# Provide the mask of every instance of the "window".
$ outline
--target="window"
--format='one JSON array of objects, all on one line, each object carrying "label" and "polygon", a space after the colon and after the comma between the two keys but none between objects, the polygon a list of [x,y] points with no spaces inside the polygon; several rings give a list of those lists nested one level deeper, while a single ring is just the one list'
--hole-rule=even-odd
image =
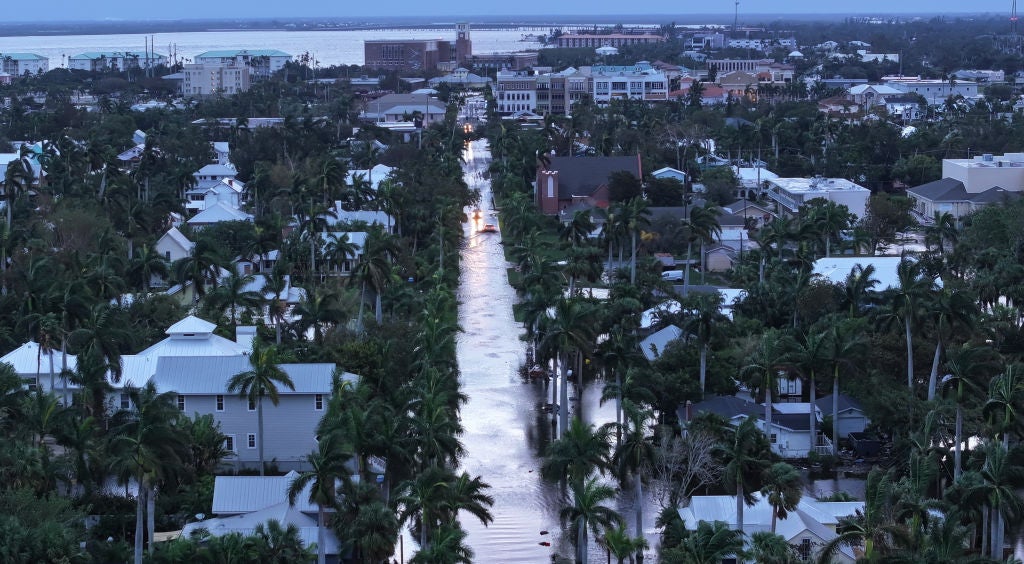
[{"label": "window", "polygon": [[803,538],[799,546],[798,551],[801,559],[806,560],[810,559],[811,555],[811,540],[807,538]]},{"label": "window", "polygon": [[316,394],[315,397],[315,410],[319,411],[323,410],[323,394]]},{"label": "window", "polygon": [[770,436],[770,441],[772,444],[776,444],[777,442],[777,434],[773,433]]},{"label": "window", "polygon": [[224,411],[224,396],[222,395],[217,395],[216,398],[216,411],[220,412]]},{"label": "window", "polygon": [[120,393],[120,409],[126,410],[130,408],[130,404],[129,397],[127,393]]},{"label": "window", "polygon": [[184,395],[178,395],[177,398],[177,404],[179,411],[185,412],[184,411],[186,410],[185,397]]},{"label": "window", "polygon": [[171,252],[169,251],[165,251],[165,259],[167,260],[171,260]]},{"label": "window", "polygon": [[254,400],[250,398],[248,401],[248,411],[255,411],[256,409],[256,404]]},{"label": "window", "polygon": [[235,446],[234,435],[228,435],[225,437],[224,446],[225,450],[229,452],[235,452]]},{"label": "window", "polygon": [[256,448],[256,434],[250,432],[247,436],[247,448],[252,449]]}]

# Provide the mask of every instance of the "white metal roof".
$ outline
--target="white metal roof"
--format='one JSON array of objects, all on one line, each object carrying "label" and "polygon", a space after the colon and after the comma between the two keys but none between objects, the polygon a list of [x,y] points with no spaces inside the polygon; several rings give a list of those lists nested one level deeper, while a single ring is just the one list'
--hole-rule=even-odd
[{"label": "white metal roof", "polygon": [[198,334],[208,334],[213,332],[216,328],[216,324],[210,322],[191,315],[190,315],[169,327],[164,334],[171,335]]},{"label": "white metal roof", "polygon": [[[883,291],[890,288],[899,288],[899,281],[897,270],[902,259],[898,256],[864,256],[862,257],[828,257],[819,259],[815,262],[812,274],[819,276],[834,284],[845,284],[846,278],[854,267],[859,264],[863,267],[871,265],[876,269],[871,277],[879,282],[875,287],[875,291]],[[942,287],[942,280],[938,278],[934,281],[938,287]]]},{"label": "white metal roof", "polygon": [[237,173],[237,171],[233,165],[211,164],[207,164],[195,173],[196,175],[207,176],[229,176],[234,177]]},{"label": "white metal roof", "polygon": [[682,329],[674,325],[670,325],[650,335],[641,341],[639,346],[642,352],[649,361],[653,361],[664,352],[666,346],[671,342],[678,338],[682,335]]},{"label": "white metal roof", "polygon": [[[59,349],[48,352],[40,351],[39,345],[33,341],[29,341],[0,358],[0,362],[10,364],[19,375],[25,377],[30,375],[34,377],[37,374],[49,374],[51,363],[55,372],[59,374],[63,365],[63,355]],[[75,370],[77,366],[77,359],[75,355],[67,354],[67,365],[70,370]]]},{"label": "white metal roof", "polygon": [[[246,355],[198,357],[161,357],[157,360],[156,371],[152,379],[160,391],[172,391],[184,395],[205,395],[225,393],[228,381],[237,374],[251,370],[250,357]],[[332,363],[280,364],[279,368],[285,372],[294,384],[294,390],[278,385],[278,391],[281,395],[302,394],[330,394],[332,390],[333,376],[336,366]],[[359,376],[345,372],[343,379],[355,382]]]},{"label": "white metal roof", "polygon": [[161,238],[166,237],[173,241],[186,251],[190,253],[195,244],[185,236],[175,227],[171,227]]},{"label": "white metal roof", "polygon": [[[216,476],[215,481],[211,512],[216,515],[228,515],[253,512],[277,505],[283,502],[287,504],[287,491],[292,481],[299,475],[293,471],[283,476]],[[296,498],[295,508],[300,511],[310,513],[318,511],[316,506],[308,502],[310,485]]]},{"label": "white metal roof", "polygon": [[198,213],[187,221],[188,224],[195,225],[200,225],[216,223],[224,221],[252,221],[252,216],[228,205],[223,202],[219,202]]}]

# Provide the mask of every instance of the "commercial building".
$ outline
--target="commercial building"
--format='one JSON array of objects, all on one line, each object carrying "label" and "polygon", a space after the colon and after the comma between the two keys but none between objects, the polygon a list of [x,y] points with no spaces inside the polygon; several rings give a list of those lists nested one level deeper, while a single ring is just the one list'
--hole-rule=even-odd
[{"label": "commercial building", "polygon": [[184,66],[182,73],[184,77],[181,84],[181,93],[186,96],[207,96],[219,94],[231,95],[247,91],[251,84],[251,68],[245,65],[227,64],[192,64]]},{"label": "commercial building", "polygon": [[88,52],[70,56],[67,63],[70,69],[90,71],[104,71],[108,70],[121,71],[143,68],[149,68],[167,63],[167,57],[161,54],[132,51],[111,51],[109,52]]},{"label": "commercial building", "polygon": [[364,41],[364,65],[369,68],[408,71],[419,71],[441,69],[449,71],[471,63],[472,45],[469,23],[461,22],[456,24],[456,41],[441,39],[381,39]]},{"label": "commercial building", "polygon": [[766,194],[778,204],[780,213],[797,214],[800,207],[815,199],[823,199],[845,205],[851,213],[860,218],[865,216],[868,197],[870,196],[870,190],[848,180],[839,178],[813,177],[815,178],[782,178],[766,179],[767,189]]},{"label": "commercial building", "polygon": [[647,34],[620,34],[565,34],[558,37],[556,43],[558,48],[596,48],[604,46],[620,47],[629,45],[648,44],[664,42],[665,38],[659,35]]},{"label": "commercial building", "polygon": [[200,64],[219,65],[229,67],[249,67],[251,77],[265,78],[283,68],[288,62],[292,61],[292,55],[275,49],[255,49],[251,50],[245,49],[235,50],[217,50],[201,53],[194,58],[195,63]]},{"label": "commercial building", "polygon": [[8,74],[14,77],[18,77],[28,74],[34,74],[43,73],[48,71],[48,58],[32,53],[24,53],[4,52],[0,54],[0,73]]},{"label": "commercial building", "polygon": [[938,79],[924,79],[917,77],[890,76],[882,78],[883,82],[889,86],[907,93],[915,93],[923,96],[928,104],[941,104],[951,96],[962,96],[966,98],[976,98],[978,94],[978,84],[974,82],[965,82],[949,81]]},{"label": "commercial building", "polygon": [[446,106],[440,101],[425,94],[389,94],[366,103],[366,108],[360,117],[365,120],[380,123],[390,123],[409,122],[413,115],[418,115],[425,125],[443,120],[446,112]]},{"label": "commercial building", "polygon": [[668,80],[664,74],[654,69],[647,62],[641,62],[629,67],[615,66],[595,66],[590,68],[590,73],[592,80],[592,93],[594,101],[598,103],[606,103],[614,99],[624,99],[654,101],[668,100]]},{"label": "commercial building", "polygon": [[520,51],[522,52],[477,54],[471,56],[469,62],[475,70],[524,70],[536,66],[538,62],[538,53],[535,51]]}]

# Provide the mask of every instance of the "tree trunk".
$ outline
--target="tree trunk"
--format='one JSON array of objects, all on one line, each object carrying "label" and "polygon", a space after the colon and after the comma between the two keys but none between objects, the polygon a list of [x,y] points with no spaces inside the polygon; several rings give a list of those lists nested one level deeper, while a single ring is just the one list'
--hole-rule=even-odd
[{"label": "tree trunk", "polygon": [[936,394],[937,386],[938,370],[943,348],[941,337],[937,339],[930,375],[927,400],[932,401]]},{"label": "tree trunk", "polygon": [[588,542],[586,526],[586,521],[580,518],[578,526],[578,540],[577,547],[578,561],[583,564],[587,564],[588,556]]},{"label": "tree trunk", "polygon": [[622,412],[623,394],[621,375],[617,369],[615,373],[617,390],[616,399],[616,446],[618,447],[621,443]]},{"label": "tree trunk", "polygon": [[[606,271],[608,275],[608,282],[611,283],[612,281],[612,271],[613,249],[613,245],[611,240],[609,240],[608,247],[608,261]],[[605,229],[607,230],[609,226],[606,223]]]},{"label": "tree trunk", "polygon": [[145,490],[142,485],[142,481],[141,476],[137,476],[137,498],[136,519],[134,543],[134,564],[142,564],[143,558],[144,518]]},{"label": "tree trunk", "polygon": [[706,282],[705,276],[706,272],[706,260],[705,243],[702,239],[700,249],[701,283],[703,286]]},{"label": "tree trunk", "polygon": [[706,383],[706,370],[707,362],[708,344],[704,343],[701,347],[699,360],[700,364],[699,375],[701,395],[701,399],[704,399]]},{"label": "tree trunk", "polygon": [[905,333],[907,352],[907,371],[908,389],[913,395],[914,387],[913,383],[914,373],[913,350],[911,331],[911,322],[909,316],[905,321]]},{"label": "tree trunk", "polygon": [[743,520],[744,502],[744,490],[742,476],[738,474],[737,476],[736,489],[736,504],[737,530],[741,533],[743,532],[744,518]]},{"label": "tree trunk", "polygon": [[962,408],[958,400],[956,409],[955,432],[954,459],[954,482],[958,481],[962,472],[962,427],[963,419]]},{"label": "tree trunk", "polygon": [[991,544],[990,541],[990,515],[988,507],[983,507],[981,511],[982,515],[981,553],[983,555],[989,553]]},{"label": "tree trunk", "polygon": [[765,387],[765,434],[770,444],[770,448],[774,451],[776,451],[776,443],[771,443],[772,425],[772,420],[773,378],[766,378]]},{"label": "tree trunk", "polygon": [[264,455],[264,436],[262,400],[263,398],[262,394],[258,397],[257,404],[258,428],[258,447],[259,469],[259,475],[263,477],[265,472]]},{"label": "tree trunk", "polygon": [[684,267],[683,290],[683,296],[684,298],[688,296],[689,286],[690,262],[691,260],[692,242],[688,242],[687,249],[686,257],[686,261]]},{"label": "tree trunk", "polygon": [[[644,500],[642,486],[642,477],[639,469],[634,472],[633,479],[634,479],[635,495],[636,526],[635,533],[636,537],[643,538],[643,516]],[[642,559],[642,549],[638,549],[638,554]]]},{"label": "tree trunk", "polygon": [[839,385],[839,375],[838,364],[834,369],[832,410],[832,414],[833,418],[832,423],[833,434],[832,441],[832,450],[833,456],[838,456],[838,446],[839,442],[838,425],[838,407]]},{"label": "tree trunk", "polygon": [[809,425],[811,444],[811,452],[816,452],[816,448],[818,444],[816,422],[817,409],[816,408],[816,382],[814,369],[810,373],[809,409],[810,413],[809,420]]},{"label": "tree trunk", "polygon": [[771,528],[771,533],[774,534],[776,533],[778,512],[777,508],[773,505],[772,509]]},{"label": "tree trunk", "polygon": [[317,558],[318,564],[326,564],[325,528],[325,513],[322,505],[318,504],[318,516],[317,539]]},{"label": "tree trunk", "polygon": [[147,510],[146,508],[147,530],[146,534],[147,540],[147,553],[152,556],[154,549],[155,517],[155,503],[156,487],[150,484],[146,488],[146,492]]},{"label": "tree trunk", "polygon": [[366,282],[364,278],[361,285],[360,304],[358,312],[357,327],[357,331],[362,332],[363,328],[363,319],[365,299]]},{"label": "tree trunk", "polygon": [[381,292],[379,289],[375,289],[375,319],[378,325],[382,324],[382,301]]},{"label": "tree trunk", "polygon": [[634,230],[631,234],[631,253],[630,276],[630,283],[635,285],[636,271],[636,254],[637,250],[636,239],[636,231]]},{"label": "tree trunk", "polygon": [[561,369],[561,385],[559,407],[559,420],[560,424],[559,437],[566,431],[568,424],[568,394],[567,390],[568,382],[568,365],[566,356],[563,352],[563,359]]}]

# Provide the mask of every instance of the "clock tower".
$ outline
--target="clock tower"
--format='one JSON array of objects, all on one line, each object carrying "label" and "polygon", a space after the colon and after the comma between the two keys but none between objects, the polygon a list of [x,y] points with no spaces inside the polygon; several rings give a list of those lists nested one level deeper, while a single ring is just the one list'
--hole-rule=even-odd
[{"label": "clock tower", "polygon": [[455,60],[457,65],[461,66],[466,65],[472,56],[472,44],[470,34],[470,26],[468,22],[457,22],[456,27]]}]

